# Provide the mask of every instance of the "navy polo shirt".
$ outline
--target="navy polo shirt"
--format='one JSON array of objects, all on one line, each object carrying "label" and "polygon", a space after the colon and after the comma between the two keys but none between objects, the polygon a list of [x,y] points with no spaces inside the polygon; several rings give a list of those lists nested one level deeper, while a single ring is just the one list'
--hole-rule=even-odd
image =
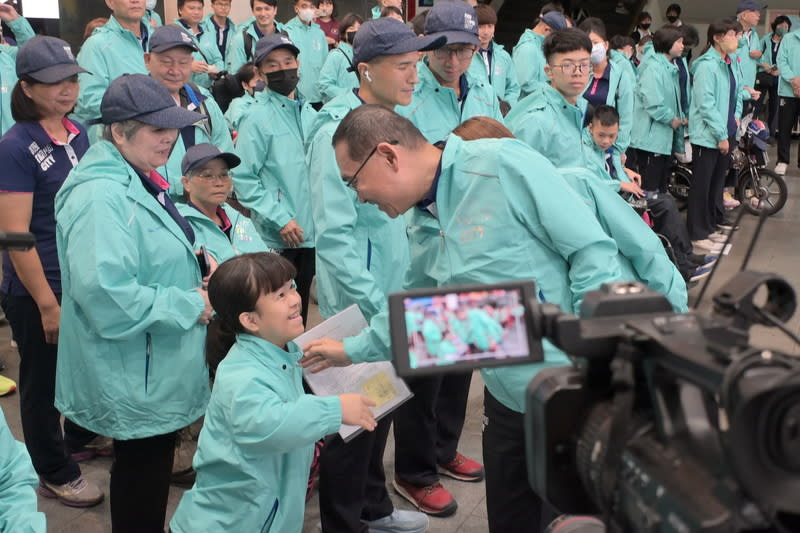
[{"label": "navy polo shirt", "polygon": [[[86,131],[79,123],[64,118],[64,125],[70,132],[67,144],[61,144],[53,140],[38,122],[23,122],[15,124],[0,140],[0,160],[3,166],[0,176],[0,193],[33,194],[31,219],[29,229],[36,239],[36,248],[48,283],[55,294],[61,294],[61,280],[56,243],[55,196],[69,173],[89,148],[89,143]],[[3,255],[3,274],[2,291],[17,296],[26,296],[29,292],[21,284],[6,251]]]},{"label": "navy polo shirt", "polygon": [[611,62],[609,62],[603,73],[602,77],[593,79],[590,83],[589,86],[583,95],[584,98],[595,108],[606,104],[609,92],[610,84],[610,78]]}]

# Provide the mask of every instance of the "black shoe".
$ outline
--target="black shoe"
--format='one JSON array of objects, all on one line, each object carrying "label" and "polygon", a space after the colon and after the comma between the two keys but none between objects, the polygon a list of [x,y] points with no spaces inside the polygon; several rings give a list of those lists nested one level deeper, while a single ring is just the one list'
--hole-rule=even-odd
[{"label": "black shoe", "polygon": [[740,225],[734,225],[735,221],[732,218],[724,217],[721,222],[717,223],[717,228],[724,232],[736,231],[740,229]]},{"label": "black shoe", "polygon": [[689,261],[698,267],[707,266],[712,265],[717,259],[717,257],[712,255],[696,254],[692,253],[689,257]]}]

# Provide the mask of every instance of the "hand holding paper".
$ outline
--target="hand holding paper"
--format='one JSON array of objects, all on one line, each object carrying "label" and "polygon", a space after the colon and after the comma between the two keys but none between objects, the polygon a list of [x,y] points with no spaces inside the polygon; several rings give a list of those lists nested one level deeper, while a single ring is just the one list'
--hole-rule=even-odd
[{"label": "hand holding paper", "polygon": [[343,343],[338,341],[327,338],[322,338],[311,341],[303,347],[304,356],[300,359],[300,363],[303,368],[313,367],[309,371],[316,373],[331,367],[336,366],[340,367],[352,364],[344,350]]},{"label": "hand holding paper", "polygon": [[364,395],[353,393],[339,395],[342,412],[342,421],[344,424],[360,426],[369,431],[373,431],[377,424],[370,408],[376,406],[375,402]]}]

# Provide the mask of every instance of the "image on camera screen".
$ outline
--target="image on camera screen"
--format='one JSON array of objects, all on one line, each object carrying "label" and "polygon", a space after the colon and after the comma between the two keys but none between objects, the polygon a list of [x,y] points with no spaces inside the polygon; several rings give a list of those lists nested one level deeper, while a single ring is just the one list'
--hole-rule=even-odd
[{"label": "image on camera screen", "polygon": [[408,347],[409,368],[415,369],[489,360],[526,358],[530,355],[522,296],[520,289],[495,289],[497,290],[461,292],[403,299]]}]

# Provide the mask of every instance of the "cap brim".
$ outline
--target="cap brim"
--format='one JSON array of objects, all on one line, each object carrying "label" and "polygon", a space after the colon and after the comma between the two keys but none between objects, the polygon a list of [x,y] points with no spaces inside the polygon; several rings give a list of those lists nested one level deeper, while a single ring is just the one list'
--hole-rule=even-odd
[{"label": "cap brim", "polygon": [[207,156],[196,161],[190,166],[181,170],[184,175],[193,170],[202,167],[209,162],[215,159],[222,159],[227,165],[229,169],[235,168],[241,163],[241,159],[234,154],[226,152]]},{"label": "cap brim", "polygon": [[295,56],[300,56],[300,50],[296,46],[284,43],[278,45],[268,49],[259,54],[254,60],[254,64],[258,65],[268,54],[277,49],[286,48],[293,52]]},{"label": "cap brim", "polygon": [[192,43],[184,42],[175,42],[173,43],[165,43],[150,47],[150,53],[162,53],[172,49],[180,47],[187,48],[193,52],[196,52],[200,50]]},{"label": "cap brim", "polygon": [[480,46],[480,42],[477,35],[468,32],[458,31],[445,31],[431,34],[431,36],[446,36],[446,45],[455,44],[471,44],[476,46]]},{"label": "cap brim", "polygon": [[91,74],[90,72],[82,68],[77,64],[68,64],[70,63],[50,66],[35,72],[30,73],[26,73],[26,75],[41,83],[52,84],[57,83],[76,75],[80,73],[86,73]]},{"label": "cap brim", "polygon": [[135,120],[158,128],[171,129],[180,129],[192,125],[201,120],[208,117],[176,105],[164,109],[128,118],[130,120]]},{"label": "cap brim", "polygon": [[441,48],[447,44],[446,36],[439,34],[434,35],[420,37],[414,36],[395,43],[390,50],[383,53],[365,58],[354,57],[353,66],[346,69],[349,71],[355,71],[358,64],[362,62],[367,62],[379,56],[397,55],[404,54],[415,51],[427,51]]}]

